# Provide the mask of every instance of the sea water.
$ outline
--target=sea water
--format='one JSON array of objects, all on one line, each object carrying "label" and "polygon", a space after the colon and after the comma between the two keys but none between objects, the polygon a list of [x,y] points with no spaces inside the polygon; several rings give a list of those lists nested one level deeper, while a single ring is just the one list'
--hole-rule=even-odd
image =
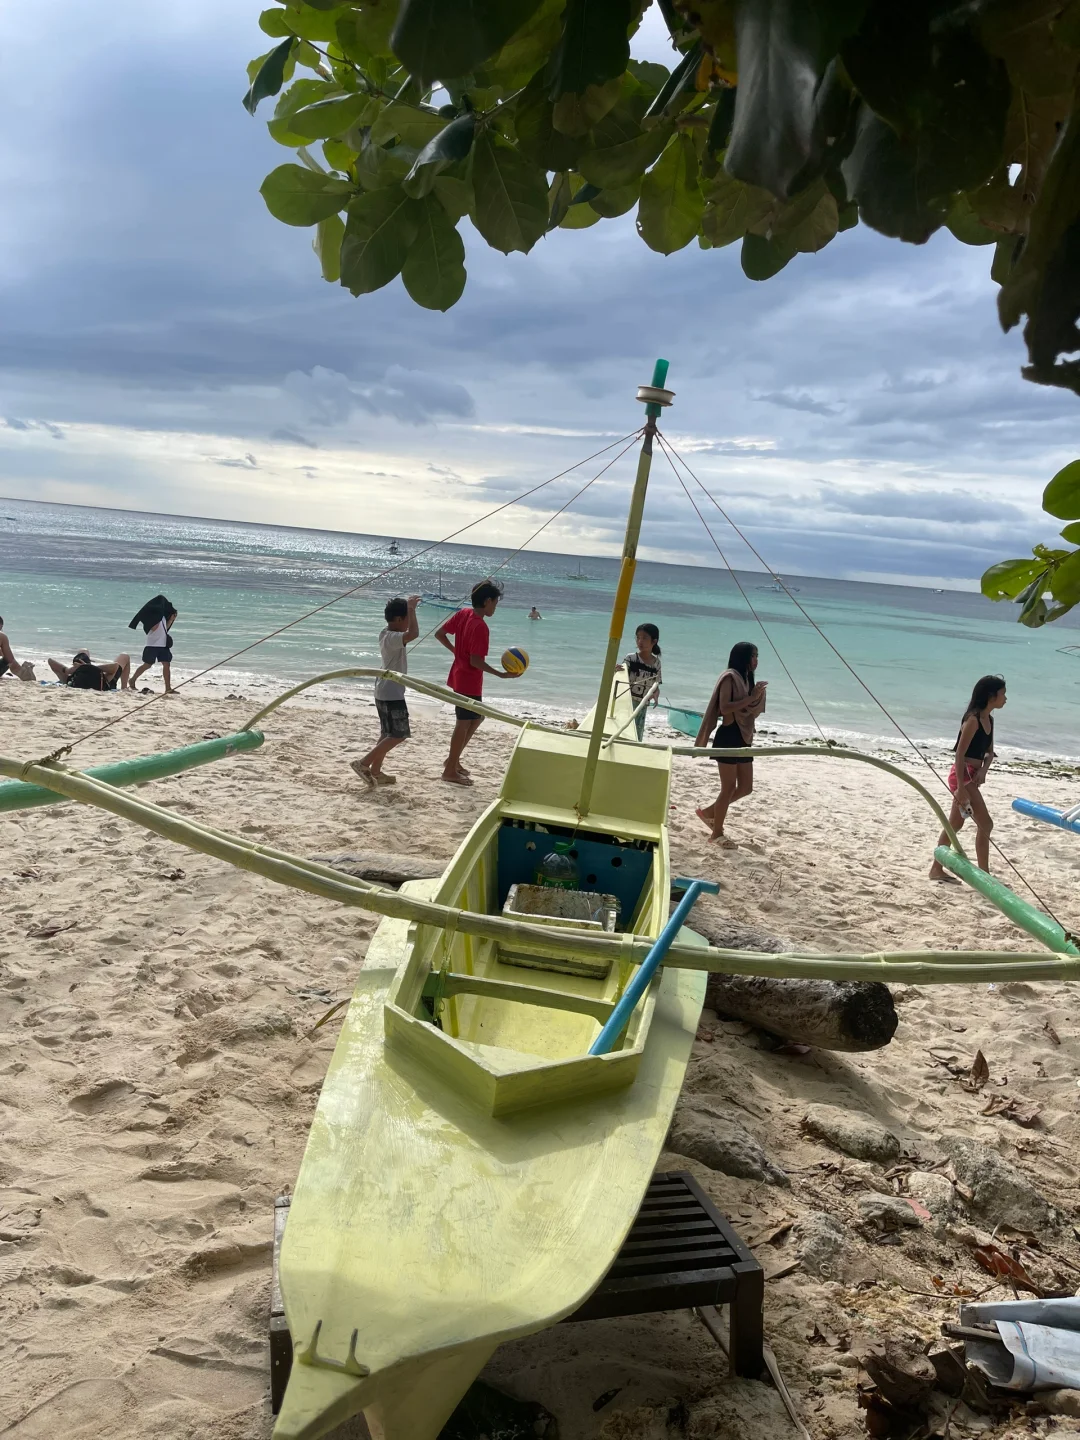
[{"label": "sea water", "polygon": [[[126,624],[147,599],[162,591],[176,604],[174,683],[226,660],[198,682],[259,699],[320,671],[379,664],[377,639],[386,598],[416,592],[444,596],[443,607],[466,601],[471,586],[503,565],[507,550],[399,539],[396,556],[385,537],[0,499],[0,611],[17,656],[42,664],[48,654],[67,660],[81,647],[106,660],[123,649],[138,657],[144,637]],[[998,752],[1080,759],[1076,720],[1080,689],[1080,636],[1071,620],[1035,632],[1015,624],[1015,606],[991,604],[979,594],[786,576],[800,603],[868,688],[913,739],[934,748],[952,745],[974,679],[991,672],[1006,676],[1010,703],[998,721]],[[647,620],[660,626],[665,701],[680,708],[702,710],[733,642],[750,639],[760,647],[759,677],[769,680],[768,709],[759,727],[779,737],[827,735],[842,743],[904,745],[890,720],[785,594],[775,592],[766,573],[737,572],[747,599],[726,570],[641,561],[622,650],[633,649],[633,626]],[[521,645],[532,657],[528,672],[517,680],[486,680],[488,702],[541,718],[569,718],[593,703],[619,567],[618,558],[581,558],[527,551],[496,572],[506,593],[491,623],[493,663],[507,645]],[[410,648],[411,672],[444,683],[450,656],[431,636]],[[263,642],[263,637],[357,585],[358,592]],[[423,637],[450,612],[426,602],[418,610]],[[333,686],[331,696],[370,695],[368,682]],[[534,604],[545,618],[526,619]]]}]

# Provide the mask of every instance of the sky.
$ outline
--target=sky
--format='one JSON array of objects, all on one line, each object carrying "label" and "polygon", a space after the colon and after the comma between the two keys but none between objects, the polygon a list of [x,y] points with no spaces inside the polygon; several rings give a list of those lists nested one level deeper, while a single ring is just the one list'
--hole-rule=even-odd
[{"label": "sky", "polygon": [[[0,161],[0,495],[431,539],[445,535],[634,430],[642,420],[633,393],[665,355],[676,400],[661,426],[707,488],[779,572],[969,587],[988,564],[1054,535],[1038,504],[1045,481],[1076,454],[1076,397],[1022,382],[1023,341],[998,326],[989,250],[964,247],[943,233],[923,247],[903,246],[859,227],[761,285],[742,277],[737,246],[658,257],[636,237],[632,216],[546,237],[529,256],[499,256],[464,224],[469,280],[463,300],[445,315],[416,308],[399,283],[359,300],[320,279],[308,232],[271,219],[257,191],[266,172],[293,157],[269,140],[264,123],[241,108],[246,61],[266,48],[256,4],[219,0],[150,5],[134,0],[45,0],[0,11],[6,118]],[[687,563],[746,565],[742,543],[699,491],[712,540],[664,460],[656,460],[642,541],[643,557]],[[634,459],[629,454],[537,538],[537,548],[573,554],[617,553]],[[521,543],[622,447],[464,535],[480,544]],[[666,58],[652,17],[636,53]]]}]

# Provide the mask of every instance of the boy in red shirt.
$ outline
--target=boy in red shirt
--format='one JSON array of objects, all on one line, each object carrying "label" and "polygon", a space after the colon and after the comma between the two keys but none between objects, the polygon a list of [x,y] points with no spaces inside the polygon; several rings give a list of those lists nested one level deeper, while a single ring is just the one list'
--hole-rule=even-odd
[{"label": "boy in red shirt", "polygon": [[[464,699],[481,700],[484,672],[502,678],[513,678],[504,670],[495,669],[486,663],[490,640],[486,617],[493,615],[502,594],[501,586],[490,580],[476,584],[471,593],[471,609],[462,608],[435,629],[435,638],[455,656],[447,684]],[[471,786],[473,782],[461,764],[461,756],[483,718],[465,704],[455,707],[456,721],[442,778],[445,782]],[[455,636],[453,644],[446,636]]]}]

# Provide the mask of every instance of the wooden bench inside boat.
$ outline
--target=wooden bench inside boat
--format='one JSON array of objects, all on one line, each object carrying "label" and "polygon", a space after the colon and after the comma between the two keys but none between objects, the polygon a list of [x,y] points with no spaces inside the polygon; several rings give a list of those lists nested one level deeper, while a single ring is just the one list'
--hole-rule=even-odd
[{"label": "wooden bench inside boat", "polygon": [[[757,1379],[764,1367],[763,1323],[764,1271],[749,1249],[687,1171],[654,1174],[630,1232],[607,1275],[587,1301],[561,1323],[573,1323],[698,1307],[729,1305],[729,1352],[733,1375]],[[271,1403],[274,1414],[279,1410],[291,1370],[293,1353],[279,1285],[279,1255],[290,1203],[288,1196],[276,1199],[270,1325]]]}]

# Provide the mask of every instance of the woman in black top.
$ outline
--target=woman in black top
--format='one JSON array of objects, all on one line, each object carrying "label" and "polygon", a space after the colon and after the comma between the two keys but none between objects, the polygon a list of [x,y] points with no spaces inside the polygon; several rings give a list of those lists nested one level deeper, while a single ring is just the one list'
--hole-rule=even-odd
[{"label": "woman in black top", "polygon": [[[981,794],[981,788],[995,756],[993,712],[1006,704],[1006,682],[1001,676],[989,675],[978,679],[963,718],[955,747],[955,760],[948,777],[948,786],[954,797],[950,819],[953,830],[959,831],[968,817],[972,818],[976,826],[976,854],[978,866],[985,871],[989,871],[989,846],[993,823]],[[931,867],[930,879],[941,881],[948,879],[941,864],[935,860]],[[938,840],[939,847],[950,843],[944,830]]]}]

